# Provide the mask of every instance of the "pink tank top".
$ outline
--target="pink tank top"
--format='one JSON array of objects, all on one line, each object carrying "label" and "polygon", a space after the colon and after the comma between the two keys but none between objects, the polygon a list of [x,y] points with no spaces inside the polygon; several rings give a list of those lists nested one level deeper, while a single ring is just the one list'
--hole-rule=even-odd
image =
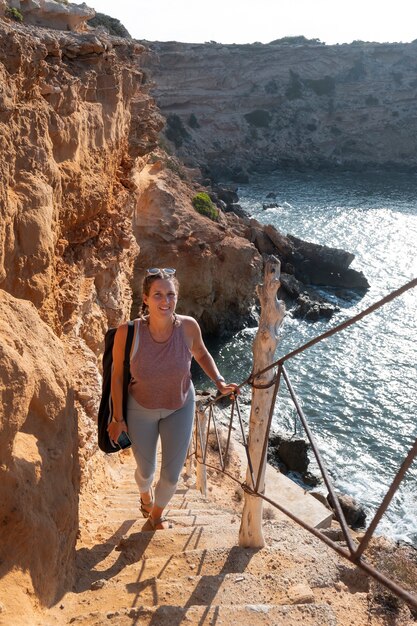
[{"label": "pink tank top", "polygon": [[150,409],[171,409],[176,410],[184,405],[191,383],[190,369],[192,356],[185,340],[182,322],[174,326],[171,336],[166,342],[156,342],[152,337],[146,324],[139,320],[136,324],[136,338],[131,359],[130,369],[132,378],[129,387],[129,392],[140,405]]}]

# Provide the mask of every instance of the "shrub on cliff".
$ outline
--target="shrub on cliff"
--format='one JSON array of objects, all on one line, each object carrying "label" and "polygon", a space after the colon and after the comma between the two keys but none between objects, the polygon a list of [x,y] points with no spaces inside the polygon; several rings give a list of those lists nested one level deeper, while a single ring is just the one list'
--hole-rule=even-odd
[{"label": "shrub on cliff", "polygon": [[269,111],[261,109],[257,109],[253,111],[244,115],[245,118],[248,123],[256,127],[268,127],[271,121],[272,117],[271,113]]},{"label": "shrub on cliff", "polygon": [[182,146],[184,139],[188,139],[190,136],[188,132],[187,132],[181,119],[178,115],[174,114],[170,114],[167,118],[167,127],[165,131],[165,135],[170,141],[174,143],[175,147],[178,148]]},{"label": "shrub on cliff", "polygon": [[214,205],[211,199],[207,193],[203,192],[199,192],[193,197],[192,202],[193,206],[199,213],[208,217],[214,221],[219,221],[219,211]]},{"label": "shrub on cliff", "polygon": [[307,79],[304,81],[306,85],[312,89],[318,96],[329,95],[333,94],[335,90],[335,79],[329,76],[325,76],[324,78],[320,79]]},{"label": "shrub on cliff", "polygon": [[12,7],[7,7],[6,9],[5,16],[15,21],[22,22],[23,20],[23,16],[21,12],[16,8]]},{"label": "shrub on cliff", "polygon": [[289,74],[289,82],[286,91],[286,95],[289,100],[293,100],[297,99],[302,98],[303,85],[298,74],[290,69]]},{"label": "shrub on cliff", "polygon": [[96,12],[95,17],[89,20],[88,24],[95,28],[101,26],[105,28],[110,35],[126,38],[132,38],[128,31],[124,26],[118,19],[114,18],[102,13]]}]

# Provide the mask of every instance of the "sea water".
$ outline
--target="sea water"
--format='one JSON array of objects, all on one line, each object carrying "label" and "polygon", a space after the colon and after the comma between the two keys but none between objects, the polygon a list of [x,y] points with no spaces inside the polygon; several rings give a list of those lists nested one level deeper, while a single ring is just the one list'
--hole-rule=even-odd
[{"label": "sea water", "polygon": [[[336,489],[355,498],[366,510],[369,522],[417,436],[417,384],[416,380],[417,288],[414,288],[351,327],[320,343],[287,362],[287,370]],[[312,322],[293,318],[287,314],[281,327],[277,358],[356,314],[417,276],[417,174],[393,174],[277,172],[251,180],[250,184],[240,186],[238,191],[242,207],[262,224],[271,223],[279,230],[309,241],[347,250],[356,255],[351,267],[365,273],[371,288],[361,297],[351,292],[342,297],[323,288],[319,290],[341,309],[331,320]],[[377,532],[417,545],[417,460],[415,460],[377,528]],[[252,367],[251,348],[257,328],[246,328],[225,341],[209,345],[222,373],[229,379],[238,382],[246,378]],[[273,420],[273,430],[288,435],[302,436],[303,432],[284,385],[282,384]],[[311,470],[320,473],[311,453]],[[263,205],[277,203],[277,207],[264,209]],[[271,192],[277,195],[274,199],[266,197]]]}]

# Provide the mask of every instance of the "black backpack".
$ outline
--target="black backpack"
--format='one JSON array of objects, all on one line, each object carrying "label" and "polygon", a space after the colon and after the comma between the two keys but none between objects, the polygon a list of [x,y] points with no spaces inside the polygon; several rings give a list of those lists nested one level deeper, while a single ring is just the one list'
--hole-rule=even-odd
[{"label": "black backpack", "polygon": [[[113,443],[109,438],[107,428],[113,416],[113,404],[111,396],[111,378],[113,366],[113,358],[112,353],[115,334],[118,328],[111,328],[106,333],[104,350],[102,363],[103,369],[102,394],[98,414],[98,444],[100,449],[104,452],[109,453],[118,452],[121,448]],[[134,330],[134,321],[129,321],[124,357],[123,380],[123,397],[122,406],[123,416],[126,421],[128,386],[131,378],[130,371],[130,353],[133,340]]]}]

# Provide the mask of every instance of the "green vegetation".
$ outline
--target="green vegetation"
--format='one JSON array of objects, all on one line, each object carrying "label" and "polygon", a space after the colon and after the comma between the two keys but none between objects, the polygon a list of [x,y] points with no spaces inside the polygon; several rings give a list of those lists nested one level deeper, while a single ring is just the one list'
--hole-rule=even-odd
[{"label": "green vegetation", "polygon": [[176,174],[181,180],[186,180],[186,173],[184,168],[180,162],[176,158],[172,157],[167,157],[164,161],[166,167]]},{"label": "green vegetation", "polygon": [[365,77],[366,75],[366,69],[364,63],[362,59],[357,59],[347,74],[347,79],[349,80],[356,81],[361,79]]},{"label": "green vegetation", "polygon": [[187,132],[181,119],[178,115],[172,114],[167,117],[167,127],[165,131],[165,135],[170,141],[174,143],[175,147],[178,148],[182,146],[184,140],[190,138],[189,132]]},{"label": "green vegetation", "polygon": [[10,7],[7,7],[5,13],[6,17],[7,17],[14,20],[18,22],[23,22],[23,15],[18,9]]},{"label": "green vegetation", "polygon": [[303,86],[302,82],[298,74],[292,70],[290,70],[290,77],[286,93],[287,99],[292,100],[302,98],[302,94]]},{"label": "green vegetation", "polygon": [[319,96],[328,95],[333,95],[335,88],[335,79],[329,76],[325,76],[324,78],[320,79],[306,79],[304,82],[306,86],[310,88]]},{"label": "green vegetation", "polygon": [[96,13],[95,17],[89,20],[88,24],[93,27],[103,26],[107,31],[111,35],[124,38],[132,38],[127,30],[119,20],[102,13]]},{"label": "green vegetation", "polygon": [[214,205],[209,195],[205,192],[199,192],[193,197],[192,202],[193,207],[201,214],[206,216],[215,221],[219,221],[219,211]]},{"label": "green vegetation", "polygon": [[188,119],[188,124],[191,128],[195,129],[200,127],[200,126],[194,113],[191,113]]},{"label": "green vegetation", "polygon": [[315,45],[324,45],[322,41],[317,38],[309,39],[302,35],[300,36],[288,36],[275,40],[271,41],[270,44],[296,44],[300,45],[301,44],[306,45],[304,44]]},{"label": "green vegetation", "polygon": [[279,86],[276,80],[274,79],[273,79],[266,83],[264,88],[266,93],[270,94],[274,94],[278,92],[279,88]]},{"label": "green vegetation", "polygon": [[272,117],[271,113],[269,111],[261,109],[257,109],[245,115],[244,116],[247,122],[251,125],[257,127],[269,127]]}]

